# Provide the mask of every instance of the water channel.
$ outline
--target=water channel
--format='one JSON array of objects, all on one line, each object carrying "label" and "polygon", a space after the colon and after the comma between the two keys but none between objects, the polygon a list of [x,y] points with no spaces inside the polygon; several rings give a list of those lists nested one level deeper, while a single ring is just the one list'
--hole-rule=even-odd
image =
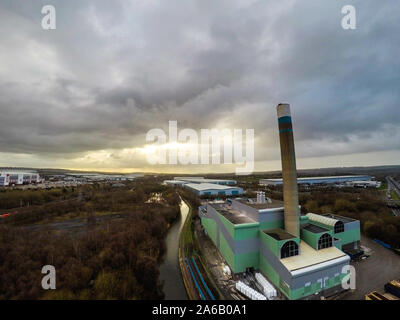
[{"label": "water channel", "polygon": [[181,200],[180,209],[180,216],[171,227],[166,238],[166,243],[167,251],[164,258],[164,261],[160,267],[160,280],[164,282],[163,292],[164,291],[166,300],[187,300],[188,298],[180,270],[178,258],[179,242],[179,236],[189,211],[189,208],[185,202]]}]

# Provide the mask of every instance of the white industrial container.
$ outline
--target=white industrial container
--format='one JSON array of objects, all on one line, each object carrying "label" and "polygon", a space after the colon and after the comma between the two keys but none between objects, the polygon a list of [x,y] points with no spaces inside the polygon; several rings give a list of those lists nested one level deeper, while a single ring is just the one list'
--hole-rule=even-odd
[{"label": "white industrial container", "polygon": [[266,297],[270,299],[277,296],[277,292],[276,290],[261,273],[257,273],[256,272],[255,277],[257,281],[263,288],[263,292]]},{"label": "white industrial container", "polygon": [[243,283],[243,282],[240,281],[236,283],[236,289],[252,300],[266,300],[266,297],[250,287]]}]

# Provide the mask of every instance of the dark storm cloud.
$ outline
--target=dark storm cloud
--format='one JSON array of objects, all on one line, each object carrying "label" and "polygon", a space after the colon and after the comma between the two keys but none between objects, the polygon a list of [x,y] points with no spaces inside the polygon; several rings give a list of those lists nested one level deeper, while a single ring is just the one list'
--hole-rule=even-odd
[{"label": "dark storm cloud", "polygon": [[[133,161],[137,154],[130,154],[127,161],[117,150],[145,145],[145,133],[152,128],[166,128],[169,120],[177,120],[180,128],[188,127],[196,129],[220,126],[235,128],[254,128],[256,136],[256,159],[262,160],[279,158],[275,105],[280,102],[291,102],[295,123],[297,152],[300,157],[314,157],[400,149],[399,111],[400,81],[400,45],[398,40],[400,8],[395,1],[351,1],[357,10],[357,30],[341,29],[341,8],[349,1],[330,1],[318,2],[309,0],[267,1],[150,1],[25,1],[7,0],[0,3],[0,152],[29,153],[44,159],[83,157],[87,151],[114,149],[109,158],[118,166]],[[43,31],[40,26],[41,6],[52,3],[57,9],[57,31]]]}]

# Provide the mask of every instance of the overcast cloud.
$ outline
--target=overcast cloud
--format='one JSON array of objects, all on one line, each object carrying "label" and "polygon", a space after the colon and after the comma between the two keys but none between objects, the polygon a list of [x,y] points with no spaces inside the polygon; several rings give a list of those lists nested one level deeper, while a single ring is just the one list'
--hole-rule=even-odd
[{"label": "overcast cloud", "polygon": [[[255,141],[256,170],[278,170],[280,157],[275,106],[280,102],[291,103],[299,166],[317,167],[351,165],[400,164],[400,37],[400,6],[396,0],[329,0],[325,1],[305,0],[195,0],[90,0],[1,0],[0,5],[0,166],[54,167],[115,170],[232,171],[232,167],[150,167],[140,149],[146,144],[145,135],[152,128],[167,128],[169,120],[177,120],[179,128],[255,128]],[[48,4],[54,5],[57,11],[57,30],[46,31],[41,29],[41,7]],[[349,3],[357,8],[357,30],[344,30],[341,26],[341,8]]]}]

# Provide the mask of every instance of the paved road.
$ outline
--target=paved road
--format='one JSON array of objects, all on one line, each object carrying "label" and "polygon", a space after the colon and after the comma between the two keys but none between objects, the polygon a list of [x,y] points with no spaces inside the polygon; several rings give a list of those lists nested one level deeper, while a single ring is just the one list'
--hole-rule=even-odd
[{"label": "paved road", "polygon": [[393,177],[389,176],[386,179],[388,183],[388,188],[394,190],[400,199],[400,185]]},{"label": "paved road", "polygon": [[368,237],[361,236],[361,245],[370,249],[371,249],[370,256],[369,258],[363,261],[352,263],[356,269],[356,290],[353,292],[349,292],[339,299],[343,300],[363,300],[366,294],[374,290],[384,292],[384,284],[394,279],[400,279],[400,256],[367,238]]},{"label": "paved road", "polygon": [[394,191],[400,198],[400,185],[393,177],[389,176],[386,179],[388,186],[387,192],[386,194],[388,207],[390,208],[394,216],[399,217],[400,217],[400,201],[397,201],[392,199],[390,194],[391,190],[395,190]]}]

